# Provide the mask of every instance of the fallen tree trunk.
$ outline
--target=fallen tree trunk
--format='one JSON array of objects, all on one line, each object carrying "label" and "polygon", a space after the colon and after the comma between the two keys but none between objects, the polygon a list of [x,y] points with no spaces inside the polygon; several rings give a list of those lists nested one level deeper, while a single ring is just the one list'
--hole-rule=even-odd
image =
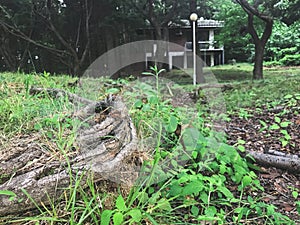
[{"label": "fallen tree trunk", "polygon": [[[79,127],[75,136],[75,141],[70,149],[58,149],[57,145],[40,134],[28,135],[19,136],[13,140],[6,140],[11,143],[6,147],[0,147],[0,173],[1,177],[0,184],[0,216],[18,214],[23,211],[29,211],[33,209],[37,206],[46,205],[51,201],[59,199],[63,192],[68,188],[73,185],[76,175],[83,175],[80,181],[83,186],[92,173],[94,181],[105,180],[105,181],[130,184],[136,177],[137,173],[137,169],[134,162],[134,156],[137,150],[137,137],[136,132],[125,105],[120,98],[105,102],[95,102],[67,92],[56,89],[41,89],[35,88],[30,91],[31,94],[37,94],[46,93],[54,97],[63,96],[67,96],[70,101],[77,102],[84,104],[82,108],[74,113],[72,117],[84,121],[84,126]],[[67,133],[65,139],[72,133]]]}]

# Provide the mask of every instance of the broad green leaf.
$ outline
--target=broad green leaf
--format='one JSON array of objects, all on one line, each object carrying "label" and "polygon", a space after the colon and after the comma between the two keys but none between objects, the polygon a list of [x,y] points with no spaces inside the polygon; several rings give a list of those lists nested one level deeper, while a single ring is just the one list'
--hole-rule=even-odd
[{"label": "broad green leaf", "polygon": [[36,123],[34,126],[34,129],[37,130],[41,130],[42,129],[42,125],[40,123]]},{"label": "broad green leaf", "polygon": [[225,173],[227,169],[226,165],[222,164],[219,166],[219,172],[220,174],[224,174]]},{"label": "broad green leaf", "polygon": [[272,130],[276,130],[280,128],[281,127],[277,124],[274,124],[270,126],[271,131]]},{"label": "broad green leaf", "polygon": [[113,212],[112,210],[104,210],[101,215],[101,223],[99,224],[104,225],[109,225],[111,216]]},{"label": "broad green leaf", "polygon": [[124,217],[122,213],[120,212],[116,212],[113,217],[113,224],[116,225],[121,225],[124,219]]},{"label": "broad green leaf", "polygon": [[165,211],[171,211],[172,209],[172,208],[169,201],[167,199],[163,198],[162,198],[157,202],[157,206],[160,210],[161,209]]},{"label": "broad green leaf", "polygon": [[157,96],[151,96],[149,99],[149,103],[152,104],[156,104],[160,101],[159,100]]},{"label": "broad green leaf", "polygon": [[208,202],[208,198],[209,198],[206,192],[202,192],[200,195],[200,199],[201,199],[203,203],[207,204]]},{"label": "broad green leaf", "polygon": [[282,147],[285,147],[289,142],[288,141],[284,139],[280,139],[281,143],[282,143]]},{"label": "broad green leaf", "polygon": [[246,143],[247,142],[241,139],[240,139],[237,141],[239,142],[237,143],[242,145]]},{"label": "broad green leaf", "polygon": [[199,214],[199,210],[200,212],[199,208],[194,205],[191,207],[191,212],[194,217],[197,217]]},{"label": "broad green leaf", "polygon": [[129,215],[131,216],[133,221],[136,222],[140,222],[142,218],[142,215],[140,210],[138,209],[133,209],[129,211],[128,214]]},{"label": "broad green leaf", "polygon": [[231,203],[236,203],[240,202],[240,199],[235,198],[233,198],[231,199],[230,200]]},{"label": "broad green leaf", "polygon": [[143,105],[143,103],[141,99],[137,100],[134,104],[134,108],[141,108]]},{"label": "broad green leaf", "polygon": [[240,152],[245,152],[245,147],[241,145],[240,145],[237,147]]},{"label": "broad green leaf", "polygon": [[198,153],[197,151],[193,151],[192,153],[192,157],[193,159],[197,159]]},{"label": "broad green leaf", "polygon": [[145,104],[142,109],[142,111],[147,112],[151,110],[151,106],[149,104]]},{"label": "broad green leaf", "polygon": [[292,194],[293,198],[297,199],[299,194],[297,191],[292,191]]},{"label": "broad green leaf", "polygon": [[247,175],[243,177],[242,181],[242,185],[245,187],[252,183],[252,178],[249,176]]},{"label": "broad green leaf", "polygon": [[178,119],[174,116],[170,116],[169,123],[167,127],[167,131],[171,133],[175,132],[177,128],[178,124]]},{"label": "broad green leaf", "polygon": [[111,88],[107,90],[106,93],[111,94],[115,94],[119,92],[120,90],[117,88]]},{"label": "broad green leaf", "polygon": [[205,210],[205,215],[210,217],[214,217],[217,212],[217,209],[213,206],[211,206],[206,209]]},{"label": "broad green leaf", "polygon": [[116,208],[121,211],[123,211],[127,210],[127,208],[125,204],[124,197],[123,199],[122,195],[119,195],[116,201]]},{"label": "broad green leaf", "polygon": [[280,132],[284,135],[288,135],[288,134],[287,130],[280,130]]},{"label": "broad green leaf", "polygon": [[202,221],[206,221],[204,222],[209,221],[221,221],[221,219],[217,217],[202,216],[198,216],[197,219],[197,220]]},{"label": "broad green leaf", "polygon": [[15,199],[16,195],[14,192],[7,190],[0,190],[0,195],[5,195],[9,196],[9,201],[13,201]]},{"label": "broad green leaf", "polygon": [[300,201],[297,201],[296,204],[296,206],[298,214],[300,214]]},{"label": "broad green leaf", "polygon": [[197,194],[203,190],[203,183],[199,181],[195,180],[188,184],[183,188],[183,195],[185,196],[194,194],[199,195]]},{"label": "broad green leaf", "polygon": [[259,120],[259,121],[263,127],[267,127],[267,123],[262,120]]},{"label": "broad green leaf", "polygon": [[287,95],[285,95],[284,98],[287,99],[293,98],[293,95],[289,94]]},{"label": "broad green leaf", "polygon": [[282,128],[289,127],[287,126],[291,123],[287,121],[284,122],[281,122],[280,125]]},{"label": "broad green leaf", "polygon": [[138,200],[142,203],[146,203],[144,202],[148,201],[149,197],[147,193],[145,192],[140,192],[138,196]]},{"label": "broad green leaf", "polygon": [[278,117],[275,117],[275,121],[276,123],[280,123],[281,121],[282,120]]},{"label": "broad green leaf", "polygon": [[267,215],[268,215],[271,216],[269,215],[274,215],[275,211],[275,206],[273,205],[268,205],[267,208]]},{"label": "broad green leaf", "polygon": [[175,196],[180,195],[183,189],[182,185],[181,187],[177,182],[173,184],[170,188],[169,193],[171,196]]},{"label": "broad green leaf", "polygon": [[230,199],[233,198],[233,194],[231,193],[229,189],[228,190],[225,186],[222,186],[218,187],[218,190],[223,193],[225,197]]}]

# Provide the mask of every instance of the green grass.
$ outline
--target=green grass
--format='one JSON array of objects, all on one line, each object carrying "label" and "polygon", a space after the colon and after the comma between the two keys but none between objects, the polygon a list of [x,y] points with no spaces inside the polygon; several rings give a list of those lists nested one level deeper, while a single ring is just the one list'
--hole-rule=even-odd
[{"label": "green grass", "polygon": [[[151,139],[152,143],[152,152],[146,152],[150,158],[144,162],[144,172],[149,176],[142,177],[125,195],[122,187],[112,192],[109,187],[89,179],[85,187],[80,185],[82,175],[70,173],[71,186],[66,189],[58,202],[50,201],[50,206],[39,207],[36,214],[29,217],[21,217],[10,222],[17,224],[21,223],[74,224],[197,224],[209,221],[219,224],[233,223],[242,224],[260,222],[266,224],[294,224],[290,219],[277,212],[275,207],[260,200],[263,189],[254,173],[235,147],[227,145],[224,136],[207,126],[211,116],[201,107],[203,111],[191,112],[185,108],[175,108],[156,90],[165,88],[166,84],[154,82],[154,86],[143,83],[132,84],[126,80],[102,81],[111,84],[122,84],[126,87],[119,91],[127,102],[133,120],[137,128],[142,145]],[[43,130],[44,135],[58,147],[57,151],[68,161],[68,152],[75,140],[75,135],[68,137],[63,134],[77,128],[76,122],[69,119],[73,108],[66,98],[56,99],[46,95],[31,96],[29,92],[30,87],[35,86],[67,89],[67,85],[71,78],[67,76],[52,77],[48,74],[36,75],[1,73],[0,78],[0,135],[7,138],[0,141],[9,146],[9,139],[18,134],[30,134]],[[223,93],[228,113],[238,112],[242,115],[244,108],[265,106],[273,107],[286,95],[300,92],[300,69],[295,68],[285,69],[278,68],[265,70],[265,81],[252,81],[251,76],[252,65],[247,64],[236,64],[210,68],[219,82],[232,83],[234,88]],[[90,93],[81,93],[95,99],[99,99],[116,89],[95,86],[95,80],[85,81]],[[165,76],[181,83],[180,87],[189,91],[193,89],[191,78],[180,71],[172,71]],[[179,136],[175,134],[180,125],[183,131]],[[156,77],[161,75],[154,70],[152,74]],[[184,139],[185,147],[180,141]],[[234,191],[230,187],[237,187]],[[259,195],[252,195],[255,191]],[[82,92],[78,88],[77,93]]]}]

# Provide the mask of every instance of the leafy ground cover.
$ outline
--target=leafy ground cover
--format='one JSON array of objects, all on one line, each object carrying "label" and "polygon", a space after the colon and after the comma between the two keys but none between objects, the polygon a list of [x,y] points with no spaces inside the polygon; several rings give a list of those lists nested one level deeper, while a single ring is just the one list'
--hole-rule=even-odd
[{"label": "leafy ground cover", "polygon": [[[298,158],[300,153],[299,148],[299,112],[300,100],[299,96],[300,90],[299,67],[279,68],[265,68],[266,79],[262,82],[250,82],[243,84],[239,83],[235,89],[226,92],[225,97],[227,101],[227,107],[230,117],[227,125],[228,143],[235,145],[242,143],[243,148],[262,153],[267,153],[283,155],[291,155]],[[274,168],[262,167],[257,173],[260,181],[265,190],[263,198],[264,202],[272,202],[283,214],[288,215],[296,221],[299,221],[299,212],[296,211],[299,204],[300,177],[298,172],[287,171]],[[217,77],[219,70],[217,67],[215,72]],[[248,72],[247,66],[243,69]],[[244,68],[241,64],[239,68]]]},{"label": "leafy ground cover", "polygon": [[[193,88],[189,78],[176,71],[168,76],[180,76],[183,83],[178,85],[158,79],[163,74],[155,68],[144,76],[154,78],[148,82],[144,80],[133,83],[127,80],[102,80],[94,98],[101,98],[110,94],[122,95],[127,104],[141,140],[141,148],[145,148],[144,173],[148,176],[142,176],[134,187],[128,188],[106,186],[102,183],[94,183],[91,179],[86,187],[80,186],[80,176],[72,176],[72,184],[62,197],[60,203],[53,203],[28,214],[1,220],[21,224],[147,224],[297,224],[300,220],[299,175],[273,168],[253,167],[242,155],[244,149],[250,148],[260,151],[266,147],[299,155],[299,126],[298,121],[300,68],[279,68],[266,70],[266,81],[251,82],[251,65],[240,65],[217,67],[212,69],[219,82],[233,83],[235,87],[223,93],[226,104],[227,138],[220,132],[213,130],[210,122],[213,115],[209,115],[206,106],[205,96],[200,93],[195,96],[192,92]],[[12,74],[0,74],[0,103],[1,145],[0,151],[1,161],[5,154],[4,150],[12,146],[19,147],[32,137],[39,143],[48,146],[49,153],[65,157],[75,141],[72,135],[76,126],[70,118],[72,107],[66,99],[55,100],[48,96],[31,96],[29,92],[31,86],[54,87],[81,92],[67,86],[71,79],[66,76],[52,77],[48,74],[36,75]],[[1,174],[0,184],[10,179]],[[193,103],[196,112],[185,106]],[[8,194],[1,190],[0,194]],[[275,107],[278,111],[272,111]]]}]

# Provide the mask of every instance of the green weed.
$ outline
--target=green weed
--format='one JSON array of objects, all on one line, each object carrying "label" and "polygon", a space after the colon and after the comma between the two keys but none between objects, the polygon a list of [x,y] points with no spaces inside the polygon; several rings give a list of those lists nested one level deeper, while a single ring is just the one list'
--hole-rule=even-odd
[{"label": "green weed", "polygon": [[[116,198],[107,198],[108,193],[103,193],[97,188],[97,184],[89,174],[72,171],[68,154],[76,137],[74,132],[79,125],[77,121],[71,120],[69,113],[72,107],[68,103],[68,99],[64,98],[54,100],[46,95],[31,96],[29,92],[31,86],[54,87],[66,87],[69,77],[53,77],[46,73],[38,75],[0,74],[0,97],[0,119],[1,133],[8,135],[33,131],[42,130],[45,137],[56,145],[58,151],[63,155],[67,162],[66,169],[69,173],[70,185],[64,190],[59,202],[54,202],[49,198],[50,205],[37,207],[39,214],[35,216],[17,219],[11,222],[25,223],[27,222],[57,224],[198,224],[207,222],[213,224],[255,224],[257,220],[267,224],[294,224],[289,218],[276,212],[275,206],[262,202],[259,196],[264,191],[256,175],[249,167],[247,161],[238,154],[245,150],[241,139],[235,147],[227,145],[223,135],[212,130],[208,125],[209,116],[206,111],[192,112],[183,108],[176,108],[170,104],[170,99],[162,98],[159,76],[162,71],[153,68],[148,75],[155,76],[154,89],[149,83],[137,83],[130,87],[130,91],[122,91],[114,86],[103,90],[99,90],[98,95],[107,94],[121,93],[128,103],[131,115],[142,143],[147,144],[151,138],[153,144],[148,146],[152,158],[144,162],[144,168],[141,172],[148,176],[141,176],[128,195],[116,193]],[[299,79],[293,79],[291,84],[283,79],[271,78],[267,76],[269,80],[262,82],[256,82],[248,81],[235,84],[236,88],[225,93],[226,104],[230,111],[239,113],[242,118],[249,118],[252,114],[243,107],[254,106],[258,107],[265,105],[270,107],[279,103],[283,96],[293,106],[295,97],[286,96],[298,87]],[[232,73],[229,67],[217,67],[223,80],[229,80],[234,78],[243,79],[248,76],[250,66],[247,66],[247,75],[243,75],[243,67],[235,67],[238,74],[225,78],[225,73]],[[282,121],[274,118],[274,129],[285,130],[288,121]],[[12,198],[14,194],[3,190],[0,194],[5,194]],[[122,85],[130,85],[127,81],[119,80]],[[103,204],[109,199],[112,208]],[[293,190],[294,199],[298,196],[297,190]],[[300,203],[297,201],[297,210],[300,211]],[[275,92],[279,87],[283,87],[280,92]],[[282,132],[285,141],[288,136]],[[264,129],[271,129],[265,124]],[[92,92],[99,89],[91,88]],[[269,71],[270,77],[273,72]]]}]

